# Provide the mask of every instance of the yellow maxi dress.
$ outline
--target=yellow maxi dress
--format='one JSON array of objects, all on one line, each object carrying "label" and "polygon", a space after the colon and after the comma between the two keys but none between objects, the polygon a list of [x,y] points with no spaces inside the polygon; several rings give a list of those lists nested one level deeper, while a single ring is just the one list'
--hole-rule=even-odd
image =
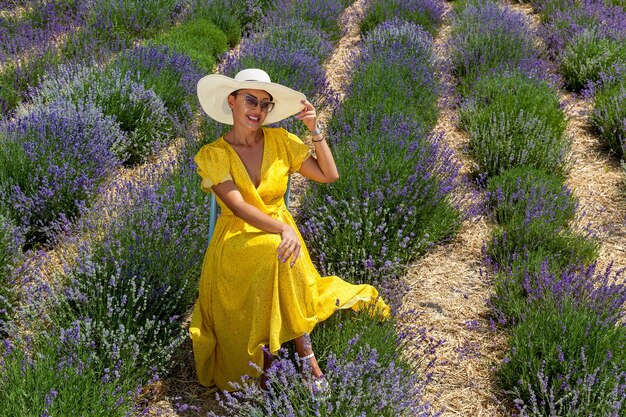
[{"label": "yellow maxi dress", "polygon": [[377,290],[369,285],[352,285],[335,276],[321,277],[314,266],[293,218],[285,206],[284,199],[289,174],[295,172],[310,154],[308,146],[302,143],[298,137],[281,128],[264,128],[264,148],[261,169],[261,183],[256,189],[237,153],[222,137],[200,149],[195,158],[204,191],[209,192],[212,185],[232,179],[246,201],[276,219],[293,226],[301,240],[301,256],[291,268],[288,259],[284,264],[278,260],[277,248],[281,240],[280,234],[266,232],[252,226],[234,215],[218,198],[221,214],[216,223],[215,230],[204,259],[199,287],[199,295],[195,305],[189,330],[191,337],[199,382],[206,386],[216,385],[219,389],[232,390],[231,381],[240,382],[243,375],[258,377],[260,372],[249,364],[254,363],[262,367],[264,345],[275,354],[283,343],[311,332],[317,323],[326,319],[338,308],[358,310],[373,302],[383,315],[389,315],[389,308],[378,296]]}]

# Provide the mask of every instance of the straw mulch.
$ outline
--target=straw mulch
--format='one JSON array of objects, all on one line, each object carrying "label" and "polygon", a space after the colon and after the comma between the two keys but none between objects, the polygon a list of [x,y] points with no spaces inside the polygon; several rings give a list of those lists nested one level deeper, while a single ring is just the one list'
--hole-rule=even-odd
[{"label": "straw mulch", "polygon": [[590,226],[601,242],[598,265],[602,270],[612,263],[614,269],[626,268],[626,191],[624,187],[624,174],[619,160],[602,146],[597,135],[592,132],[588,120],[588,114],[592,109],[590,103],[578,97],[563,93],[562,100],[568,103],[565,110],[569,120],[566,132],[572,139],[571,164],[567,185],[573,189],[580,203],[578,226],[583,227]]},{"label": "straw mulch", "polygon": [[[503,404],[494,387],[493,365],[501,359],[505,346],[505,338],[490,329],[486,300],[490,295],[490,285],[481,273],[483,263],[482,248],[490,233],[491,225],[484,217],[464,221],[459,232],[450,242],[438,245],[426,255],[412,264],[405,278],[412,288],[406,299],[407,308],[421,311],[415,324],[430,329],[430,335],[445,342],[437,351],[438,360],[434,382],[429,387],[428,396],[436,410],[443,410],[443,416],[504,416],[508,407]],[[434,131],[444,133],[444,140],[453,150],[461,165],[461,173],[465,175],[472,171],[471,163],[464,155],[468,140],[467,135],[456,127],[458,108],[455,104],[458,98],[454,96],[453,79],[445,64],[446,44],[451,28],[447,21],[440,30],[435,42],[435,50],[439,60],[443,63],[441,77],[448,94],[440,99],[440,117]],[[480,195],[479,189],[470,184],[463,190],[459,190],[461,200],[469,201],[468,194]]]}]

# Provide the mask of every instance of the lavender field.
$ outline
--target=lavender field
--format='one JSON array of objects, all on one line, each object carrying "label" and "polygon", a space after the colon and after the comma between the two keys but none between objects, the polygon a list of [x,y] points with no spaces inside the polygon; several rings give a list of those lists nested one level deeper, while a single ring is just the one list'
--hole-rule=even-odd
[{"label": "lavender field", "polygon": [[[626,416],[626,163],[626,4],[621,0],[302,0],[152,0],[146,1],[0,0],[0,347],[0,416],[580,416]],[[230,394],[198,384],[187,329],[207,244],[209,196],[201,191],[193,156],[201,146],[218,138],[226,129],[203,114],[195,95],[195,82],[208,72],[229,75],[250,67],[264,68],[275,81],[304,92],[326,126],[341,178],[332,184],[311,184],[294,174],[291,208],[320,274],[375,285],[392,308],[392,319],[381,321],[367,313],[338,312],[310,335],[333,392],[328,400],[313,396],[303,383],[292,347],[287,345],[268,373],[268,393],[243,379]],[[306,127],[293,118],[280,123],[309,143]]]}]

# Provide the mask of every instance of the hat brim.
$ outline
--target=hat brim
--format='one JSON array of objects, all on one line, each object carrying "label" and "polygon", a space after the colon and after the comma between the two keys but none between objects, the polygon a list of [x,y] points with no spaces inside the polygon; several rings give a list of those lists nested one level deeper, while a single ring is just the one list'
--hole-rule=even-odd
[{"label": "hat brim", "polygon": [[233,115],[227,97],[234,91],[241,89],[249,89],[264,90],[272,96],[275,105],[272,111],[268,113],[262,125],[278,122],[300,112],[304,106],[301,101],[306,100],[306,96],[302,93],[282,85],[270,82],[254,81],[238,81],[220,74],[212,74],[204,77],[198,81],[197,88],[198,99],[202,108],[209,117],[221,123],[233,125]]}]

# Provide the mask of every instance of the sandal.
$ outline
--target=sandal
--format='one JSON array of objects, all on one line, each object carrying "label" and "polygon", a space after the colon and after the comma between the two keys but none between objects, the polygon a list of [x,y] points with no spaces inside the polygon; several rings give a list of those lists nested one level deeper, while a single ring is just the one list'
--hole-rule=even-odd
[{"label": "sandal", "polygon": [[[303,376],[303,381],[304,385],[308,388],[313,397],[319,400],[329,400],[331,393],[331,386],[323,374],[319,377],[315,377],[311,375],[311,379],[308,379]],[[300,361],[308,363],[311,359],[315,357],[315,353],[311,353],[311,354],[298,358]]]}]

